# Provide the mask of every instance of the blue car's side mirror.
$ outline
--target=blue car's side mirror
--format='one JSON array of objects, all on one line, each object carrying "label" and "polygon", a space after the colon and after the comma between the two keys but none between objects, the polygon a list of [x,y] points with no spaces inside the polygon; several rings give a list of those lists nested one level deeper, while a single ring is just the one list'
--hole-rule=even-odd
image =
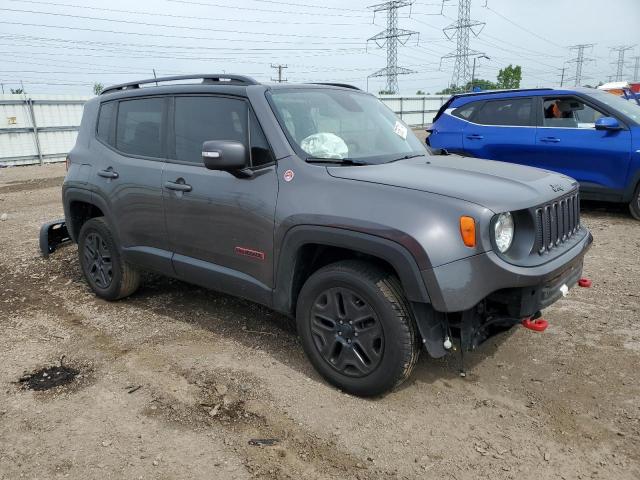
[{"label": "blue car's side mirror", "polygon": [[622,129],[617,119],[613,117],[602,117],[597,119],[595,123],[595,130],[617,130]]}]

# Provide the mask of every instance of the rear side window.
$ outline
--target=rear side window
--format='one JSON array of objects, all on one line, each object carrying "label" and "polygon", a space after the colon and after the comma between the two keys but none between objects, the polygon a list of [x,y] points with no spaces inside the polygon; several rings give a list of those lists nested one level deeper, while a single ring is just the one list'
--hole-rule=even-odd
[{"label": "rear side window", "polygon": [[115,112],[116,102],[109,102],[101,104],[98,117],[97,132],[97,137],[99,138],[109,145],[113,145],[112,132],[113,121]]},{"label": "rear side window", "polygon": [[456,109],[451,113],[455,116],[467,120],[469,120],[478,108],[481,102],[471,102]]},{"label": "rear side window", "polygon": [[248,144],[248,110],[247,103],[242,100],[223,97],[175,97],[175,156],[177,160],[195,163],[202,163],[202,146],[205,141],[216,140],[233,140]]},{"label": "rear side window", "polygon": [[504,100],[488,101],[480,108],[474,117],[473,122],[484,125],[507,126],[532,126],[535,124],[533,118],[533,102],[531,98],[516,98]]},{"label": "rear side window", "polygon": [[152,157],[163,157],[163,114],[165,102],[164,98],[157,97],[122,101],[119,103],[116,136],[116,148],[124,153]]}]

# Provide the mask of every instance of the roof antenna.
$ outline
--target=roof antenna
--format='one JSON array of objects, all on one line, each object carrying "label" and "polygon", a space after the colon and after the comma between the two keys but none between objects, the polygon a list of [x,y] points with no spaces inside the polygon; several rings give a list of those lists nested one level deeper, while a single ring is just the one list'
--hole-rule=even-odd
[{"label": "roof antenna", "polygon": [[158,86],[157,77],[156,73],[155,68],[151,69],[153,70],[154,79],[156,79],[156,83],[155,81],[156,86]]}]

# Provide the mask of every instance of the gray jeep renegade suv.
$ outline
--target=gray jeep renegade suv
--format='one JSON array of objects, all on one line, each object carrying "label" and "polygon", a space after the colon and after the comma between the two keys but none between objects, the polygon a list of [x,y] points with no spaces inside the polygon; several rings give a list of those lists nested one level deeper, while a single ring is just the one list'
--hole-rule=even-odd
[{"label": "gray jeep renegade suv", "polygon": [[147,80],[110,87],[86,104],[77,142],[70,154],[63,194],[66,228],[71,239],[78,243],[80,264],[88,283],[98,296],[110,300],[123,298],[138,289],[141,270],[152,271],[260,303],[295,319],[306,356],[325,379],[343,390],[359,395],[377,395],[407,379],[423,347],[432,357],[473,349],[485,339],[524,320],[535,323],[542,309],[562,297],[580,278],[584,256],[593,239],[579,221],[578,184],[571,178],[531,167],[452,156],[431,156],[407,126],[373,96],[350,86],[337,84],[263,85],[247,77],[231,75],[198,75]]}]

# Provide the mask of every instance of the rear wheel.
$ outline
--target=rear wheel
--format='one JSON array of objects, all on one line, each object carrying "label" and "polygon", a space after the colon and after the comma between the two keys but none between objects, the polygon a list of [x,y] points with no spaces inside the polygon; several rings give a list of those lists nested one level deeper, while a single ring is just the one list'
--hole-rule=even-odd
[{"label": "rear wheel", "polygon": [[298,332],[302,340],[304,350],[313,365],[326,380],[345,391],[356,395],[367,396],[379,395],[395,387],[408,378],[417,360],[419,353],[416,329],[405,297],[398,279],[379,267],[362,261],[348,260],[335,263],[322,268],[312,275],[303,286],[298,299],[296,317]]},{"label": "rear wheel", "polygon": [[130,295],[139,287],[140,277],[138,270],[122,260],[118,246],[106,222],[103,217],[96,217],[85,222],[80,231],[78,241],[79,260],[85,279],[96,295],[107,300],[116,300]]},{"label": "rear wheel", "polygon": [[629,205],[630,211],[632,215],[635,219],[640,220],[640,182],[635,190],[631,201]]}]

